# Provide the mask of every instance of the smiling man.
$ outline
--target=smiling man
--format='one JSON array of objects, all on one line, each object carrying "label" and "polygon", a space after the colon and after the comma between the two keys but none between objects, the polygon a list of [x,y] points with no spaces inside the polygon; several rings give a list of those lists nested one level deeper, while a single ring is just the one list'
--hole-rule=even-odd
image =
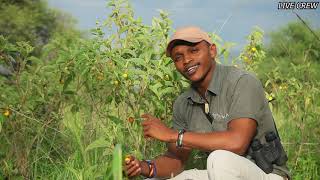
[{"label": "smiling man", "polygon": [[[126,164],[126,172],[129,177],[141,175],[151,178],[162,178],[171,177],[176,180],[194,179],[203,180],[241,179],[246,180],[280,180],[288,178],[289,174],[286,164],[287,157],[280,142],[273,118],[260,81],[254,76],[245,71],[229,66],[225,66],[215,62],[216,52],[216,47],[206,33],[197,27],[186,27],[176,30],[168,44],[166,53],[174,62],[176,68],[191,84],[190,88],[176,99],[173,109],[173,128],[169,128],[157,118],[147,114],[142,116],[146,119],[142,123],[145,137],[150,137],[168,143],[168,150],[165,154],[154,159],[141,161],[133,157]],[[184,170],[185,164],[192,149],[198,149],[208,153],[207,164],[207,169],[203,170],[194,169]]]}]

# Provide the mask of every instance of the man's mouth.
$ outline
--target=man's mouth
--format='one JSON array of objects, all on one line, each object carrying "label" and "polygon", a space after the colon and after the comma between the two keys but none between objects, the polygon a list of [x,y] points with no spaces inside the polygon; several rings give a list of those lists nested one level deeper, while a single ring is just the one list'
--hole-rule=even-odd
[{"label": "man's mouth", "polygon": [[188,69],[187,67],[185,71],[187,74],[189,76],[195,73],[199,66],[199,64],[195,64],[197,65],[189,66]]}]

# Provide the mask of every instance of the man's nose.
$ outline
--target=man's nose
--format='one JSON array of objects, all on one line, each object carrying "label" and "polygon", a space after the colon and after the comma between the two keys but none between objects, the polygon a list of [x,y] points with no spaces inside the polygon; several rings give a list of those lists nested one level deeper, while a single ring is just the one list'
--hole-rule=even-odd
[{"label": "man's nose", "polygon": [[190,56],[185,56],[184,60],[184,64],[188,64],[194,59]]}]

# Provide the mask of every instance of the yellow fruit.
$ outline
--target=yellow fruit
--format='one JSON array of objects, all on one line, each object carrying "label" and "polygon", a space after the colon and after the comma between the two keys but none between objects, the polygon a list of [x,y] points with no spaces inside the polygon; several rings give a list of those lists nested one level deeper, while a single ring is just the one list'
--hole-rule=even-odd
[{"label": "yellow fruit", "polygon": [[119,83],[116,79],[114,82],[115,85],[118,85]]},{"label": "yellow fruit", "polygon": [[128,164],[131,160],[131,156],[129,155],[128,154],[125,158],[125,163]]},{"label": "yellow fruit", "polygon": [[97,77],[98,80],[103,80],[104,78],[103,73],[99,73]]},{"label": "yellow fruit", "polygon": [[270,95],[268,99],[269,101],[273,100],[273,99]]},{"label": "yellow fruit", "polygon": [[3,113],[3,115],[7,117],[10,116],[10,112],[7,108]]},{"label": "yellow fruit", "polygon": [[256,52],[258,50],[254,47],[252,47],[251,50],[252,52]]},{"label": "yellow fruit", "polygon": [[243,58],[245,62],[249,62],[249,58],[246,56]]},{"label": "yellow fruit", "polygon": [[122,76],[125,78],[129,77],[128,76],[127,72],[126,74],[125,72]]}]

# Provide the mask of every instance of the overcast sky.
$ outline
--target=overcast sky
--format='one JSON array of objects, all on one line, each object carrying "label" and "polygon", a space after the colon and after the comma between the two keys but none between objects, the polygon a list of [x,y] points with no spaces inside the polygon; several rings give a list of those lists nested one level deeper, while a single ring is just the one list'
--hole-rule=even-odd
[{"label": "overcast sky", "polygon": [[[226,1],[208,0],[130,0],[136,17],[142,17],[144,23],[151,24],[152,17],[159,16],[158,9],[162,9],[170,13],[170,17],[173,21],[173,28],[189,25],[195,25],[200,27],[206,31],[215,32],[226,41],[234,42],[238,44],[234,50],[239,51],[246,42],[246,37],[251,31],[254,26],[260,26],[266,33],[275,30],[291,21],[298,20],[296,16],[291,10],[278,10],[278,1],[272,0],[230,0]],[[78,20],[78,27],[83,30],[87,30],[95,27],[96,20],[104,20],[111,11],[106,7],[107,0],[49,0],[49,6],[58,8],[69,13]],[[320,28],[320,6],[315,10],[293,10],[297,13],[304,19],[310,22],[313,28]]]}]

